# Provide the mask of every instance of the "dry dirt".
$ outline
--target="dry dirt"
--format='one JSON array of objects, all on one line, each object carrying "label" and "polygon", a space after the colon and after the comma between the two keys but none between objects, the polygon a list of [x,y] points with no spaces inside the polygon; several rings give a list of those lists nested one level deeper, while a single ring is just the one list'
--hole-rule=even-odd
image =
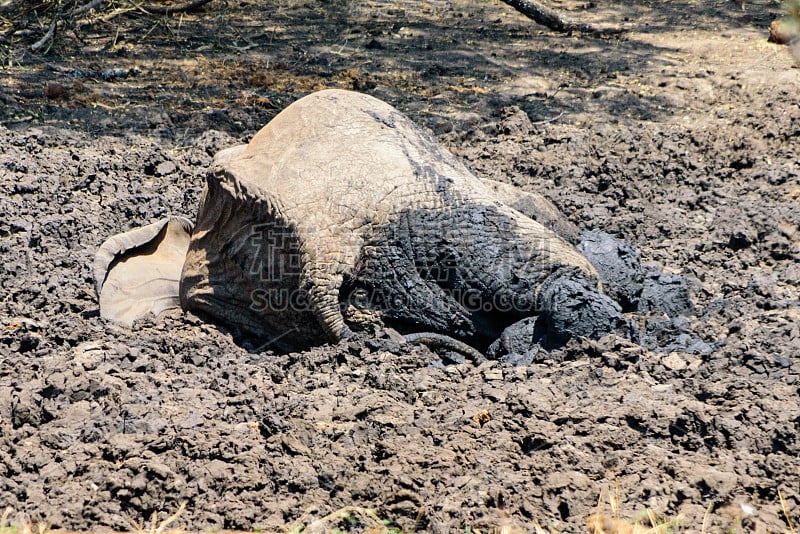
[{"label": "dry dirt", "polygon": [[[786,47],[766,43],[769,23],[781,12],[777,1],[559,2],[558,7],[586,20],[631,27],[626,38],[601,40],[551,33],[494,0],[392,2],[216,0],[197,13],[156,18],[113,3],[105,18],[92,15],[58,33],[46,55],[24,51],[50,21],[46,11],[27,26],[0,10],[0,24],[33,30],[0,42],[0,509],[8,506],[61,529],[120,528],[188,503],[181,520],[188,529],[281,529],[309,510],[315,518],[347,505],[371,507],[406,530],[449,532],[513,525],[530,530],[536,522],[570,533],[582,530],[602,491],[617,489],[628,514],[649,508],[662,518],[684,513],[688,531],[698,531],[707,506],[715,507],[709,533],[737,524],[747,531],[788,531],[778,499],[780,490],[796,525],[800,520],[800,110],[800,72]],[[532,365],[439,365],[437,355],[378,334],[298,354],[254,353],[216,327],[179,314],[125,328],[100,320],[90,267],[94,251],[107,236],[173,214],[194,216],[211,153],[248,138],[287,104],[312,90],[327,87],[353,88],[382,98],[410,115],[482,175],[545,193],[583,229],[599,228],[634,242],[644,261],[688,278],[698,311],[690,326],[715,349],[707,355],[651,352],[615,337],[573,342]],[[114,68],[127,75],[103,80],[101,71]]]}]

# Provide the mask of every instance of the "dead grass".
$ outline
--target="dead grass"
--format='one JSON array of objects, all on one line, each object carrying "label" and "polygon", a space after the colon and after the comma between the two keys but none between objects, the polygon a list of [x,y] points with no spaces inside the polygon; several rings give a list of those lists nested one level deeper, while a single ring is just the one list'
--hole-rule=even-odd
[{"label": "dead grass", "polygon": [[33,522],[29,521],[20,513],[18,518],[19,526],[12,526],[9,522],[9,518],[15,511],[9,506],[4,511],[0,517],[0,533],[5,534],[47,534],[50,530],[49,524],[42,522]]},{"label": "dead grass", "polygon": [[[591,534],[670,534],[696,532],[703,534],[736,534],[748,532],[772,533],[762,526],[743,527],[739,517],[731,517],[727,514],[727,525],[720,530],[710,531],[713,505],[708,507],[699,530],[696,525],[683,525],[684,519],[681,515],[668,519],[659,518],[652,510],[647,509],[635,519],[624,518],[618,487],[614,492],[608,491],[601,492],[596,512],[588,516],[586,533]],[[277,531],[254,530],[262,534],[310,534],[356,532],[364,534],[399,534],[415,530],[405,531],[388,519],[382,519],[375,509],[355,506],[347,506],[319,518],[313,518],[314,510],[310,509],[295,521]],[[17,525],[11,525],[9,521],[15,511],[9,507],[0,516],[0,534],[84,534],[61,531],[51,531],[48,522],[31,522],[21,514],[17,514]],[[159,521],[159,513],[154,513],[148,525],[129,521],[131,527],[130,534],[190,534],[180,527],[171,527],[180,517],[186,508],[183,502],[176,512]],[[519,534],[531,531],[510,522],[485,530],[466,527],[464,531],[473,534]],[[787,528],[774,534],[798,534],[790,515],[787,502],[782,492],[778,491],[781,508]],[[550,525],[546,528],[535,522],[533,528],[534,534],[562,534]],[[244,534],[232,531],[221,531],[216,534]]]},{"label": "dead grass", "polygon": [[389,521],[380,519],[375,510],[354,506],[347,506],[321,518],[309,521],[309,513],[305,514],[283,531],[288,534],[311,534],[344,531],[355,529],[366,534],[393,534],[403,532],[400,528],[391,525]]},{"label": "dead grass", "polygon": [[151,517],[150,526],[146,527],[142,524],[138,524],[130,520],[128,520],[133,530],[132,531],[138,534],[177,534],[183,531],[180,529],[173,529],[167,530],[167,527],[176,521],[184,511],[186,507],[186,503],[182,502],[177,511],[163,520],[159,524],[158,519],[159,513],[155,512]]},{"label": "dead grass", "polygon": [[668,520],[659,519],[652,510],[646,509],[641,518],[635,520],[623,519],[622,514],[621,500],[618,487],[614,492],[608,491],[608,504],[610,508],[611,514],[604,513],[603,496],[602,491],[598,503],[597,511],[588,517],[587,526],[589,534],[663,534],[672,533],[683,521],[683,517],[679,515]]},{"label": "dead grass", "polygon": [[[608,492],[608,503],[611,513],[604,513],[603,497],[602,492],[598,504],[598,510],[587,519],[587,526],[589,534],[670,534],[682,532],[699,532],[703,534],[719,533],[724,534],[737,534],[747,532],[770,534],[772,531],[754,521],[752,526],[744,527],[742,520],[744,516],[748,516],[754,513],[745,505],[731,505],[719,509],[718,512],[727,512],[718,515],[726,517],[721,522],[725,525],[719,530],[713,531],[709,530],[713,518],[712,513],[715,505],[708,506],[699,530],[696,525],[683,525],[685,519],[681,514],[670,519],[659,519],[654,512],[648,509],[636,520],[622,518],[621,501],[618,488],[613,492]],[[782,531],[782,534],[797,534],[789,512],[787,503],[780,489],[778,494],[784,519],[788,528]],[[730,513],[729,509],[735,509],[736,513]]]}]

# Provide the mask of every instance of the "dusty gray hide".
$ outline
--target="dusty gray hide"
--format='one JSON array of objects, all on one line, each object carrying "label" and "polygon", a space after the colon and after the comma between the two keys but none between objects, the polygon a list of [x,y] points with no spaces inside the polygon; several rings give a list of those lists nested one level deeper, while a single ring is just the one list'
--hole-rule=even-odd
[{"label": "dusty gray hide", "polygon": [[[309,95],[290,105],[254,136],[248,145],[219,152],[209,173],[193,231],[175,220],[110,238],[99,250],[96,274],[102,316],[128,322],[151,312],[159,312],[179,294],[181,306],[237,331],[276,341],[275,348],[299,349],[347,337],[353,328],[381,322],[405,331],[433,330],[469,340],[492,341],[512,322],[536,313],[538,290],[550,274],[574,271],[594,285],[597,277],[594,268],[570,243],[578,233],[544,197],[480,179],[397,110],[371,96],[339,90],[327,90]],[[143,283],[149,269],[162,283]],[[123,281],[136,271],[136,281]],[[179,278],[175,266],[183,264]]]}]

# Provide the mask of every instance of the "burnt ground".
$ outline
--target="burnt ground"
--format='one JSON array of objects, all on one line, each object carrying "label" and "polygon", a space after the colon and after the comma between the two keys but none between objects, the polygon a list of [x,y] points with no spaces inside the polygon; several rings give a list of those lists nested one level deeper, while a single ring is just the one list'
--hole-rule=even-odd
[{"label": "burnt ground", "polygon": [[[277,529],[351,505],[368,507],[407,530],[443,532],[514,525],[530,531],[536,522],[567,532],[581,531],[604,491],[618,492],[628,517],[649,508],[661,518],[683,514],[686,531],[699,531],[706,508],[712,506],[710,533],[730,527],[759,532],[789,530],[779,502],[779,490],[796,525],[800,519],[800,150],[800,71],[786,48],[766,43],[767,27],[780,11],[778,2],[680,1],[560,2],[558,7],[586,20],[631,26],[626,38],[603,40],[553,34],[498,2],[473,0],[417,2],[216,0],[197,13],[152,17],[118,3],[61,30],[46,51],[26,52],[52,15],[0,11],[0,24],[23,31],[0,42],[0,418],[0,503],[58,528],[120,528],[188,503],[180,521],[189,529]],[[646,263],[686,277],[698,310],[690,325],[714,350],[707,354],[652,352],[617,338],[573,342],[531,364],[436,365],[437,354],[377,335],[297,354],[251,353],[216,327],[179,314],[125,328],[100,320],[91,271],[93,253],[105,237],[173,213],[193,217],[210,157],[216,150],[247,139],[282,108],[305,93],[325,87],[351,88],[373,94],[402,109],[481,174],[546,194],[582,229],[599,228],[632,241]],[[100,72],[114,68],[127,75],[104,80]]]}]

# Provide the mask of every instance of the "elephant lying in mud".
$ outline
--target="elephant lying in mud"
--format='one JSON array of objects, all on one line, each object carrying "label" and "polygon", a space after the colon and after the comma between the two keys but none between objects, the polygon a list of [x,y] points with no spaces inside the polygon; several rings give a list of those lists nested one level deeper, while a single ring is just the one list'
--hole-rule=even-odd
[{"label": "elephant lying in mud", "polygon": [[572,336],[598,337],[614,330],[628,332],[630,325],[621,307],[601,291],[601,277],[593,264],[574,247],[579,232],[544,197],[480,179],[397,110],[373,97],[348,91],[328,90],[309,95],[290,105],[254,136],[248,145],[223,150],[214,158],[194,226],[183,218],[172,218],[107,239],[98,251],[94,266],[101,316],[126,322],[179,305],[243,335],[273,340],[272,349],[295,350],[340,340],[371,325],[384,324],[403,332],[431,331],[457,338],[484,349],[514,322],[536,316],[536,338],[544,346],[557,346]]}]

